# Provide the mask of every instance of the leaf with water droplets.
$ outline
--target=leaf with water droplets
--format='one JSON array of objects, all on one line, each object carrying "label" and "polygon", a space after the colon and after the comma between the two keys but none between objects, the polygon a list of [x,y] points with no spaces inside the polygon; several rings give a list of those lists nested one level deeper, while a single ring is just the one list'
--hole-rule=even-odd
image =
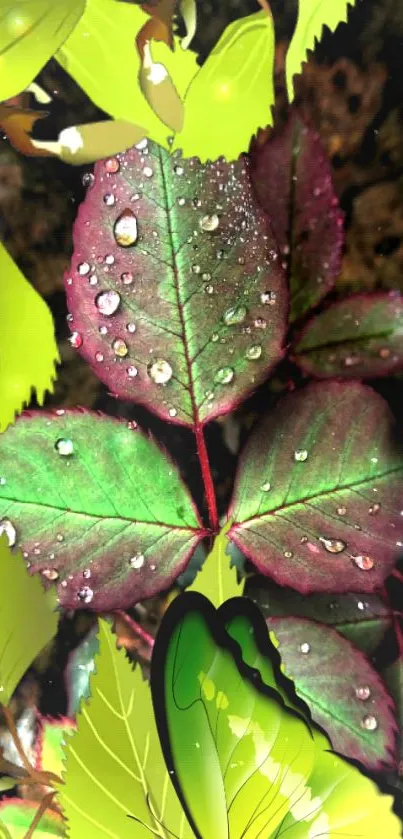
[{"label": "leaf with water droplets", "polygon": [[331,168],[318,136],[301,119],[296,111],[292,110],[288,122],[280,134],[269,140],[261,147],[256,147],[252,154],[252,178],[257,197],[268,215],[289,270],[290,282],[290,317],[293,322],[317,304],[333,287],[340,271],[343,236],[342,217],[332,182]]},{"label": "leaf with water droplets", "polygon": [[383,682],[366,657],[346,639],[333,629],[311,620],[291,617],[272,617],[266,622],[276,637],[284,671],[294,682],[297,693],[309,707],[313,718],[327,733],[335,751],[345,756],[359,761],[368,768],[375,770],[395,765],[397,725],[394,713],[394,704]]},{"label": "leaf with water droplets", "polygon": [[[46,391],[52,391],[55,374],[55,365],[60,360],[55,340],[52,316],[47,306],[20,271],[2,244],[0,242],[0,432],[5,430],[30,399],[33,391],[37,400],[42,405]],[[35,353],[31,350],[35,345]]]},{"label": "leaf with water droplets", "polygon": [[378,294],[359,294],[334,303],[321,313],[310,320],[295,343],[294,350],[295,360],[305,372],[320,378],[336,377],[349,379],[370,378],[392,374],[403,369],[403,305],[399,295],[384,293]]},{"label": "leaf with water droplets", "polygon": [[109,389],[121,398],[141,403],[168,420],[193,427],[228,411],[260,383],[282,355],[287,313],[287,292],[273,237],[267,232],[265,216],[253,198],[247,159],[231,165],[222,160],[205,166],[194,160],[182,160],[145,141],[126,153],[95,165],[95,179],[80,209],[74,232],[75,249],[71,268],[65,281],[73,335],[81,335],[76,347]]},{"label": "leaf with water droplets", "polygon": [[[389,408],[382,398],[361,383],[313,383],[278,402],[275,408],[254,430],[241,458],[229,515],[232,523],[229,536],[260,570],[279,583],[304,593],[321,592],[376,592],[402,555],[403,541],[402,499],[403,495],[403,453]],[[264,483],[270,483],[270,491],[262,490]]]},{"label": "leaf with water droplets", "polygon": [[[35,413],[23,417],[0,437],[0,461],[4,483],[0,482],[0,521],[4,516],[14,524],[17,545],[22,546],[32,572],[40,571],[44,579],[56,584],[61,605],[70,609],[86,607],[99,611],[123,608],[167,588],[183,569],[204,533],[189,495],[174,466],[152,440],[124,423],[80,411],[62,412],[46,415]],[[131,559],[135,554],[144,556],[144,562],[133,566]]]},{"label": "leaf with water droplets", "polygon": [[392,625],[393,613],[385,603],[376,595],[345,594],[341,595],[320,594],[302,595],[290,589],[279,586],[265,577],[255,575],[247,580],[245,594],[258,604],[265,617],[284,617],[288,616],[308,618],[331,626],[366,654],[372,653],[384,638],[386,632]]},{"label": "leaf with water droplets", "polygon": [[[58,617],[51,600],[44,590],[39,577],[30,578],[20,552],[11,552],[5,535],[0,536],[0,703],[7,706],[18,683],[34,659],[55,635],[57,630]],[[5,440],[6,434],[0,439]]]}]

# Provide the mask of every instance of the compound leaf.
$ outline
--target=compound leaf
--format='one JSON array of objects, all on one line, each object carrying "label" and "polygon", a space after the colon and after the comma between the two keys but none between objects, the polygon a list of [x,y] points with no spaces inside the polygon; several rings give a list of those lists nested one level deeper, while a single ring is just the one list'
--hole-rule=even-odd
[{"label": "compound leaf", "polygon": [[252,434],[241,459],[229,515],[233,523],[228,535],[259,569],[279,583],[305,593],[325,591],[370,593],[376,591],[390,573],[401,555],[403,544],[400,540],[403,481],[403,456],[401,442],[397,440],[393,418],[386,403],[374,392],[360,383],[316,383],[280,401],[268,417],[263,419]]},{"label": "compound leaf", "polygon": [[41,571],[44,578],[56,583],[60,601],[64,607],[75,609],[84,606],[100,611],[123,608],[167,588],[181,571],[204,533],[189,495],[174,466],[153,441],[124,423],[88,413],[60,411],[53,414],[24,416],[0,438],[0,456],[2,476],[0,483],[0,517],[7,516],[17,531],[17,539],[30,563],[31,571]]},{"label": "compound leaf", "polygon": [[95,181],[80,209],[74,232],[75,247],[71,269],[65,280],[68,303],[74,319],[72,341],[102,381],[120,398],[140,402],[167,420],[195,427],[229,410],[265,377],[272,366],[282,357],[287,311],[287,292],[273,237],[267,231],[266,218],[253,197],[246,158],[231,166],[222,160],[203,166],[193,159],[184,161],[145,141],[124,154],[95,165]]}]

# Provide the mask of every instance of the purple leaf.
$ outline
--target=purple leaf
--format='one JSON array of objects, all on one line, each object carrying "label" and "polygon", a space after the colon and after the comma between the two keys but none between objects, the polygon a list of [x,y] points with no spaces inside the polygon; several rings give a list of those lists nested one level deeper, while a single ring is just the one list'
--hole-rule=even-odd
[{"label": "purple leaf", "polygon": [[364,764],[368,769],[379,770],[385,765],[394,766],[396,759],[396,742],[397,726],[394,713],[394,703],[381,678],[363,654],[334,630],[313,621],[299,618],[270,618],[268,622],[269,629],[273,630],[279,643],[279,651],[286,675],[294,681],[297,693],[307,704],[315,721],[323,728],[330,738],[335,751]]},{"label": "purple leaf", "polygon": [[252,434],[240,461],[229,517],[233,521],[229,536],[260,570],[278,582],[304,593],[325,591],[370,593],[379,589],[403,553],[403,456],[401,444],[396,442],[393,418],[385,401],[369,388],[357,383],[333,383],[315,383],[280,401],[270,415],[261,421]]},{"label": "purple leaf", "polygon": [[340,271],[343,239],[343,218],[333,186],[330,165],[317,134],[302,121],[294,108],[282,133],[252,153],[252,179],[257,197],[269,218],[281,250],[288,264],[290,279],[290,320],[294,321],[302,316],[319,302],[333,287]]},{"label": "purple leaf", "polygon": [[267,231],[265,217],[252,193],[246,157],[231,165],[222,160],[203,166],[194,159],[182,160],[145,141],[139,147],[95,166],[95,180],[81,208],[75,225],[72,270],[65,279],[69,309],[72,313],[73,343],[115,395],[144,404],[165,419],[196,428],[228,410],[255,388],[282,356],[287,314],[287,294],[285,280],[273,237]]},{"label": "purple leaf", "polygon": [[381,293],[379,294],[360,294],[335,303],[323,312],[310,320],[304,329],[294,348],[295,360],[304,371],[321,378],[335,377],[354,378],[364,378],[392,374],[403,367],[403,307],[400,295]]}]

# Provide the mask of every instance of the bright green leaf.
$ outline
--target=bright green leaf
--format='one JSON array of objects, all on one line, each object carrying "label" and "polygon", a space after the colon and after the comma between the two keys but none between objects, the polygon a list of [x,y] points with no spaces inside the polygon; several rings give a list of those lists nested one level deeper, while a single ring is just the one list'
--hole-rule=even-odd
[{"label": "bright green leaf", "polygon": [[18,782],[18,780],[14,777],[2,776],[0,779],[0,793],[14,789]]},{"label": "bright green leaf", "polygon": [[205,63],[191,83],[185,98],[185,120],[182,132],[176,135],[173,148],[181,149],[185,157],[198,156],[201,161],[215,160],[222,154],[229,160],[237,159],[241,153],[247,151],[253,134],[272,123],[271,107],[274,103],[274,82],[273,77],[275,40],[273,20],[263,11],[233,22],[226,29]]},{"label": "bright green leaf", "polygon": [[340,22],[347,22],[348,9],[350,5],[354,4],[355,0],[299,0],[299,10],[296,28],[287,53],[286,62],[286,75],[288,94],[290,103],[294,97],[293,79],[295,75],[301,72],[302,65],[307,59],[307,51],[315,49],[315,41],[320,39],[325,25],[333,32]]},{"label": "bright green leaf", "polygon": [[[25,839],[27,833],[35,817],[39,804],[25,800],[12,799],[10,800],[4,800],[0,805],[0,837],[3,839],[3,835],[1,831],[2,822],[8,833],[4,833],[4,839]],[[42,817],[34,833],[34,839],[51,839],[51,837],[61,837],[65,835],[65,827],[61,818],[51,811],[48,810]]]},{"label": "bright green leaf", "polygon": [[0,524],[0,558],[0,701],[4,706],[8,704],[19,681],[34,659],[56,634],[58,621],[57,613],[52,609],[39,577],[29,575],[20,552],[11,553],[4,530],[12,542],[11,523],[4,519]]},{"label": "bright green leaf", "polygon": [[33,389],[39,404],[42,404],[46,390],[53,390],[53,382],[55,375],[55,365],[60,359],[55,341],[53,321],[48,307],[22,274],[2,244],[0,242],[0,431],[4,431],[30,399]]},{"label": "bright green leaf", "polygon": [[154,831],[160,836],[169,836],[160,830],[161,821],[177,836],[187,839],[192,839],[193,835],[189,828],[165,766],[157,732],[149,687],[138,666],[134,671],[123,649],[116,649],[116,639],[106,621],[100,620],[100,651],[96,658],[96,668],[91,677],[91,700],[83,703],[77,718],[77,733],[70,738],[66,750],[65,784],[59,790],[59,800],[68,819],[69,836],[90,839],[151,839]]},{"label": "bright green leaf", "polygon": [[47,771],[59,776],[62,774],[63,768],[65,749],[65,744],[75,728],[74,722],[69,718],[51,719],[40,717],[40,728],[36,746],[36,768],[41,771]]},{"label": "bright green leaf", "polygon": [[187,590],[202,593],[217,608],[227,600],[234,597],[241,596],[243,591],[243,582],[238,583],[237,578],[237,572],[235,567],[231,565],[231,558],[227,553],[227,549],[229,544],[226,535],[229,525],[227,525],[216,538],[213,546],[194,582]]},{"label": "bright green leaf", "polygon": [[16,95],[28,87],[42,68],[63,43],[73,29],[84,9],[86,0],[15,0],[2,0],[1,7],[0,48],[0,100],[4,101]]}]

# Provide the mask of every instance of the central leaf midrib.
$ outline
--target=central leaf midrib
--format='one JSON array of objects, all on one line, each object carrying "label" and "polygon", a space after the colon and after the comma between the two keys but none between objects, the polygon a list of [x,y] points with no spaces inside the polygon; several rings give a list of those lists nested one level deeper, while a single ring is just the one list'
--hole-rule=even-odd
[{"label": "central leaf midrib", "polygon": [[389,328],[390,329],[371,334],[358,335],[351,337],[341,337],[339,340],[329,341],[305,347],[302,345],[301,349],[296,348],[297,355],[299,353],[308,355],[308,354],[324,350],[336,349],[345,344],[357,345],[361,342],[383,339],[389,339],[396,331],[396,327]]}]

